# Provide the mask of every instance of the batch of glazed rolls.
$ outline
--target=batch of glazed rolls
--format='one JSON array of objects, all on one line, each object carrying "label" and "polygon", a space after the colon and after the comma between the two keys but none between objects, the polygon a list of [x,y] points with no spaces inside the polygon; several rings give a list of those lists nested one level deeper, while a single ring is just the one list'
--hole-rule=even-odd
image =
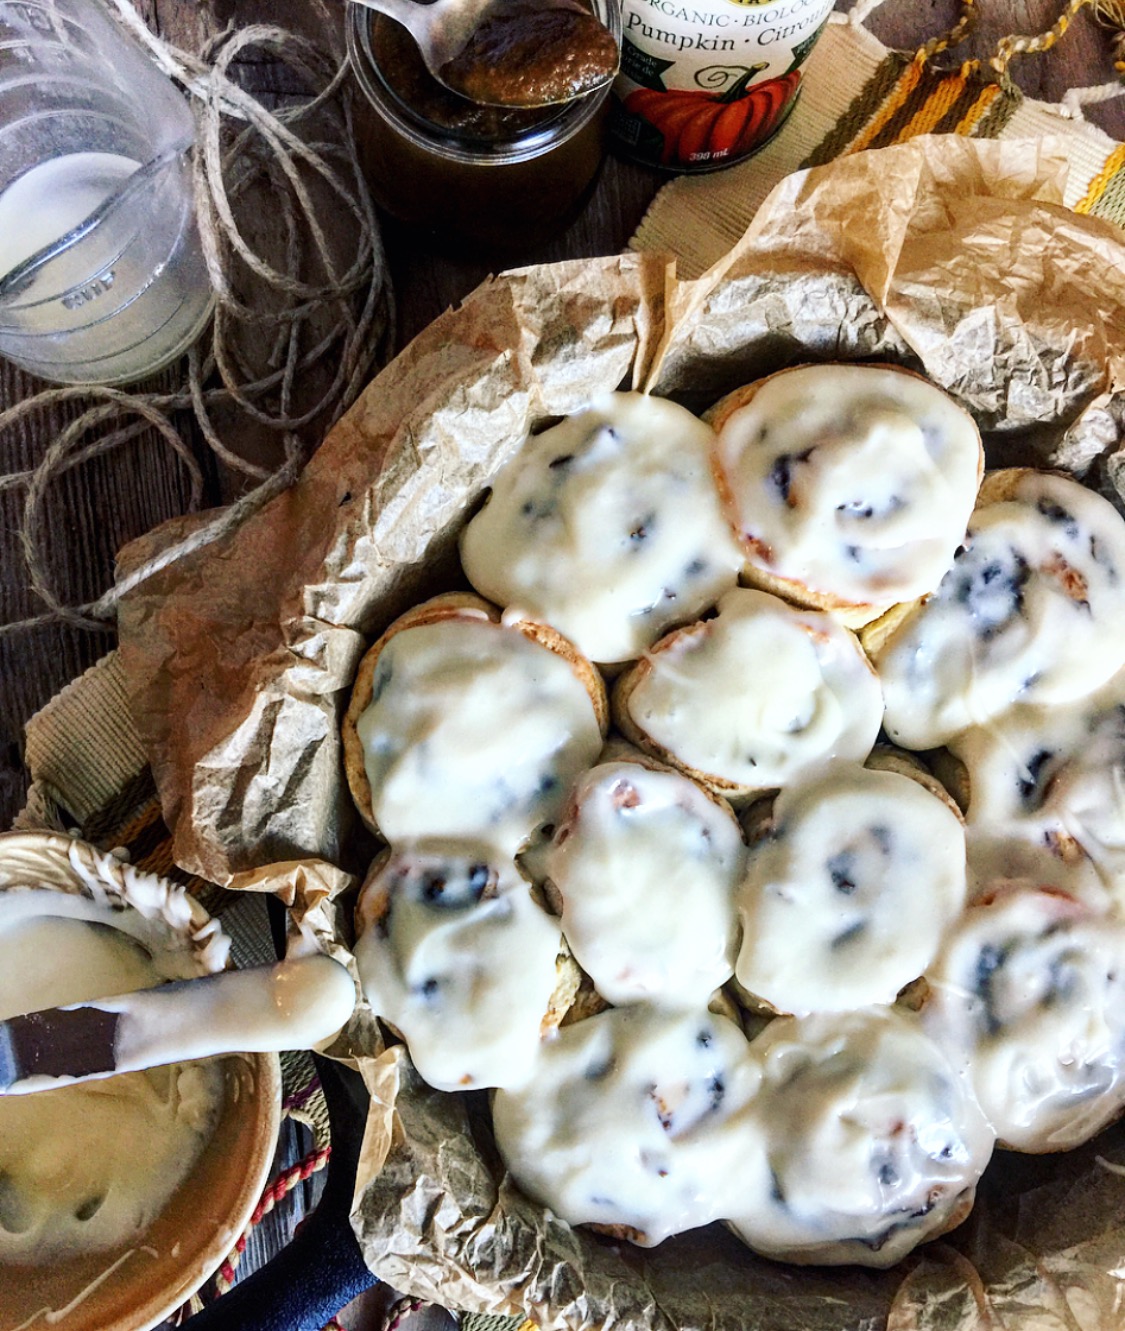
[{"label": "batch of glazed rolls", "polygon": [[1041,1153],[1077,1147],[1125,1109],[1125,521],[1107,500],[1070,478],[1021,468],[984,474],[980,435],[970,415],[932,383],[897,366],[825,365],[787,369],[727,396],[701,420],[672,402],[628,393],[608,395],[527,439],[462,533],[461,559],[472,592],[439,595],[396,619],[363,659],[343,729],[349,788],[366,822],[387,842],[358,898],[356,955],[366,997],[436,1089],[490,1089],[497,1148],[520,1188],[559,1217],[649,1246],[689,1228],[723,1220],[755,1252],[790,1262],[887,1266],[964,1219],[995,1148]]}]

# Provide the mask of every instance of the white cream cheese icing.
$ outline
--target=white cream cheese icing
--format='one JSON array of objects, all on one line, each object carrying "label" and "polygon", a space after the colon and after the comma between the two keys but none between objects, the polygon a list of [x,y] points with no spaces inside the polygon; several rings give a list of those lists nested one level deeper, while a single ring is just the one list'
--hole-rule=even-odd
[{"label": "white cream cheese icing", "polygon": [[1105,499],[1074,481],[1051,474],[1027,473],[1019,479],[1013,498],[983,505],[972,519],[966,544],[934,594],[897,626],[876,662],[886,702],[885,726],[893,741],[911,749],[943,745],[970,726],[987,724],[1017,703],[1054,704],[1082,697],[1104,684],[1125,662],[1125,522]]},{"label": "white cream cheese icing", "polygon": [[499,859],[487,846],[435,840],[396,847],[365,883],[357,911],[364,928],[354,951],[363,990],[372,1010],[392,1024],[402,1035],[421,1077],[438,1089],[450,1091],[516,1084],[531,1075],[545,1017],[556,983],[556,959],[561,947],[560,925],[532,900],[530,885],[512,862]]},{"label": "white cream cheese icing", "polygon": [[1066,1150],[1078,1146],[1116,1117],[1125,1105],[1125,924],[1101,917],[1060,893],[1021,888],[999,891],[994,899],[971,906],[950,933],[926,977],[932,992],[922,1012],[928,1030],[965,1064],[981,1105],[1002,1143],[1031,1152]]},{"label": "white cream cheese icing", "polygon": [[[0,966],[0,1019],[51,1006],[61,1006],[115,993],[126,993],[153,985],[159,978],[149,953],[129,934],[117,929],[105,912],[79,898],[64,898],[62,905],[82,902],[87,910],[55,913],[50,909],[57,894],[37,891],[0,897],[0,944],[7,964]],[[43,976],[26,962],[27,958],[50,959]]]},{"label": "white cream cheese icing", "polygon": [[214,1129],[222,1099],[224,1077],[214,1061],[166,1067],[5,1100],[0,1107],[0,1262],[38,1265],[117,1248],[139,1240],[189,1173]]},{"label": "white cream cheese icing", "polygon": [[861,365],[804,366],[772,376],[720,427],[716,454],[730,516],[743,539],[750,565],[804,586],[809,592],[848,604],[884,607],[925,594],[938,584],[963,536],[976,497],[982,462],[980,438],[972,419],[936,386],[916,376],[885,367]]},{"label": "white cream cheese icing", "polygon": [[758,1149],[745,1153],[743,1207],[729,1218],[736,1233],[760,1254],[795,1262],[888,1267],[968,1213],[978,1179],[991,1157],[995,1137],[964,1079],[911,1015],[894,1008],[870,1008],[852,1013],[776,1019],[751,1043],[751,1053],[761,1070],[761,1086],[746,1112],[748,1139],[757,1139]]},{"label": "white cream cheese icing", "polygon": [[732,812],[679,773],[649,770],[635,762],[603,763],[582,776],[576,784],[547,860],[547,873],[562,898],[562,929],[570,948],[603,997],[615,1005],[643,1001],[667,1007],[704,1008],[712,992],[731,977],[737,937],[734,892],[743,872],[745,848]]},{"label": "white cream cheese icing", "polygon": [[1063,835],[1047,820],[1037,824],[1012,822],[1001,828],[969,823],[965,829],[969,902],[991,894],[1001,885],[1035,887],[1061,891],[1100,911],[1113,909],[1113,900],[1094,863],[1076,842]]},{"label": "white cream cheese icing", "polygon": [[728,1019],[705,1012],[672,1014],[638,1005],[610,1010],[561,1029],[542,1049],[533,1078],[522,1088],[496,1093],[492,1111],[497,1143],[505,1163],[522,1190],[568,1222],[623,1227],[634,1242],[650,1247],[672,1235],[724,1217],[733,1207],[732,1188],[746,1143],[740,1115],[757,1087],[758,1074],[742,1032]]},{"label": "white cream cheese icing", "polygon": [[387,639],[374,670],[372,700],[356,723],[372,798],[372,812],[382,834],[392,843],[427,836],[482,838],[507,854],[514,854],[540,825],[554,821],[572,779],[595,759],[602,741],[590,694],[569,661],[509,625],[497,625],[482,619],[456,618],[402,630]]},{"label": "white cream cheese icing", "polygon": [[488,503],[466,526],[461,543],[462,562],[469,581],[483,596],[554,625],[594,661],[607,663],[633,659],[671,624],[690,621],[733,585],[744,559],[721,514],[708,460],[713,431],[687,410],[669,401],[633,393],[599,395],[586,409],[526,441],[519,453],[496,479]]},{"label": "white cream cheese icing", "polygon": [[768,833],[750,847],[747,875],[737,897],[744,935],[735,970],[740,984],[780,1012],[801,1014],[844,1010],[893,1000],[900,989],[920,975],[937,951],[942,932],[961,910],[966,896],[965,853],[963,828],[952,810],[913,779],[896,773],[837,763],[809,781],[784,789],[775,799]]},{"label": "white cream cheese icing", "polygon": [[[211,1134],[223,1102],[223,1076],[218,1062],[175,1065],[22,1097],[0,1097],[0,1263],[40,1264],[115,1248],[139,1239],[189,1172]],[[200,971],[200,964],[158,920],[65,892],[32,889],[0,891],[0,1019],[43,1008],[127,992]]]},{"label": "white cream cheese icing", "polygon": [[774,595],[748,589],[733,589],[720,598],[717,617],[671,634],[648,653],[625,705],[634,725],[673,759],[702,775],[745,787],[765,789],[785,786],[828,760],[839,759],[861,762],[870,754],[882,722],[883,700],[878,680],[854,634],[827,614],[795,609]]},{"label": "white cream cheese icing", "polygon": [[966,767],[969,793],[966,817],[970,872],[975,884],[982,888],[997,878],[1028,879],[1032,885],[1060,887],[1096,908],[1125,914],[1125,672],[1119,672],[1106,686],[1084,699],[1051,707],[1016,706],[988,726],[970,728],[950,743],[950,748]]}]

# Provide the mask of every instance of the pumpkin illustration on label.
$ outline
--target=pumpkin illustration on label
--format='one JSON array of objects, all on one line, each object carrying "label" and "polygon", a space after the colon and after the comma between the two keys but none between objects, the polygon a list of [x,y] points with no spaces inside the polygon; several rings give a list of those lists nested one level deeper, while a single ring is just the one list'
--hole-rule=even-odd
[{"label": "pumpkin illustration on label", "polygon": [[[749,67],[709,67],[695,75],[700,89],[636,89],[625,98],[624,109],[650,123],[664,139],[659,164],[673,169],[743,157],[761,144],[779,127],[798,92],[802,73],[795,68],[778,77],[751,82],[768,65],[760,64]],[[724,86],[722,92],[708,90],[708,84]]]}]

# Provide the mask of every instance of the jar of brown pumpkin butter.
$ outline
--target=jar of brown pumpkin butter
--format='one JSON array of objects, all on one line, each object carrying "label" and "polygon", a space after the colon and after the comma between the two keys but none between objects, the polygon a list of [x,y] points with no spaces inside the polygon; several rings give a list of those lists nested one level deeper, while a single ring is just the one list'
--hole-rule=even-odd
[{"label": "jar of brown pumpkin butter", "polygon": [[[355,126],[362,164],[376,203],[392,217],[419,228],[449,250],[491,258],[517,258],[562,232],[576,216],[592,191],[605,151],[609,85],[560,103],[534,108],[486,105],[454,93],[431,77],[409,32],[394,21],[359,4],[349,4],[345,26],[349,59],[363,98]],[[621,0],[589,0],[591,10],[621,46]]]}]

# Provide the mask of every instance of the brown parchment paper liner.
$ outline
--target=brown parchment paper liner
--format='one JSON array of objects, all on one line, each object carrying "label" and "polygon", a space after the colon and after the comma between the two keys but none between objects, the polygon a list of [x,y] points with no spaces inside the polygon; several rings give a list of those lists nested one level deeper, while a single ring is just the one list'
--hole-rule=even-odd
[{"label": "brown parchment paper liner", "polygon": [[[230,886],[255,886],[254,871],[271,861],[316,857],[348,867],[369,849],[346,822],[336,723],[364,639],[423,596],[458,585],[454,551],[458,528],[529,426],[580,406],[593,392],[633,382],[701,407],[749,378],[804,359],[889,359],[924,370],[980,419],[991,465],[1065,466],[1111,494],[1121,476],[1122,368],[1125,351],[1125,237],[1109,223],[1076,216],[1060,206],[1065,160],[1051,144],[974,141],[945,136],[854,156],[781,182],[731,255],[697,282],[677,283],[661,256],[634,255],[523,270],[493,279],[428,329],[380,375],[325,441],[299,483],[222,543],[143,582],[122,604],[120,652],[181,864]],[[759,1261],[719,1226],[676,1238],[649,1252],[572,1229],[529,1203],[506,1181],[488,1130],[484,1096],[447,1096],[426,1088],[399,1047],[359,1059],[373,1100],[352,1220],[371,1269],[397,1289],[469,1311],[531,1312],[544,1327],[685,1328],[926,1328],[1033,1325],[1110,1331],[1125,1297],[1125,1206],[1125,1135],[1111,1128],[1089,1150],[1051,1159],[1002,1158],[989,1168],[970,1224],[890,1272],[800,1269]],[[351,935],[347,911],[331,888],[294,902],[294,928],[341,956]],[[124,570],[158,552],[166,530],[128,549]]]},{"label": "brown parchment paper liner", "polygon": [[[120,607],[120,649],[136,721],[144,737],[179,865],[226,886],[235,874],[267,863],[311,856],[340,862],[352,821],[340,775],[338,708],[368,635],[380,629],[455,565],[454,542],[466,510],[534,422],[577,409],[591,394],[640,377],[660,333],[669,261],[659,256],[628,255],[525,270],[492,280],[422,333],[374,382],[325,440],[295,485],[219,544],[148,579]],[[169,539],[167,524],[124,551],[120,566],[126,570],[158,554]]]},{"label": "brown parchment paper liner", "polygon": [[[593,392],[632,382],[699,404],[789,360],[815,357],[895,359],[920,368],[962,400],[988,431],[993,465],[1023,460],[1081,470],[1116,450],[1125,346],[1125,272],[1121,235],[1111,223],[1073,215],[1060,204],[1064,161],[1047,145],[939,137],[850,157],[784,180],[767,200],[740,246],[695,283],[676,283],[662,257],[639,254],[526,269],[495,278],[434,323],[379,375],[326,439],[296,484],[227,538],[143,581],[120,608],[120,656],[181,866],[219,883],[271,861],[315,856],[339,863],[348,848],[349,816],[339,777],[338,711],[364,640],[416,598],[451,584],[456,532],[494,474],[531,424],[580,406]],[[167,526],[127,548],[123,571],[157,554],[169,538]],[[1109,455],[1104,476],[1115,481],[1121,461]]]}]

